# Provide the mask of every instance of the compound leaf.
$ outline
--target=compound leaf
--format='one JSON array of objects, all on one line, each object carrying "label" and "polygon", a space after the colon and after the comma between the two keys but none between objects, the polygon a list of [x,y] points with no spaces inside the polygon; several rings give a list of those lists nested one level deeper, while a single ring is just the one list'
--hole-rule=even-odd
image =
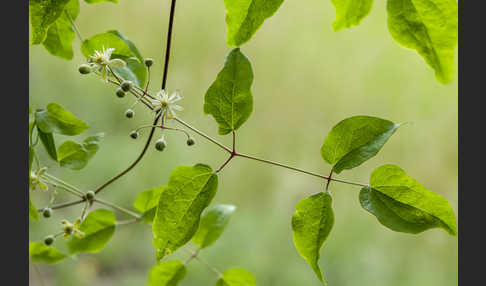
[{"label": "compound leaf", "polygon": [[219,204],[207,208],[202,215],[198,230],[194,236],[193,239],[194,244],[197,245],[202,249],[207,247],[213,244],[220,236],[228,223],[231,216],[236,208],[234,205],[229,205]]},{"label": "compound leaf", "polygon": [[366,187],[361,190],[359,199],[361,204],[364,209],[376,216],[380,223],[394,231],[410,233],[416,234],[432,228],[441,228],[453,235],[457,235],[456,219],[453,211],[450,205],[445,198],[438,194],[431,192],[415,180],[407,175],[401,168],[393,165],[383,165],[373,171],[370,180],[370,187]]},{"label": "compound leaf", "polygon": [[246,270],[242,268],[233,268],[224,272],[221,278],[217,281],[215,286],[256,286],[256,280],[252,274]]},{"label": "compound leaf", "polygon": [[37,126],[45,133],[57,133],[71,136],[80,134],[84,132],[88,127],[86,123],[77,118],[71,113],[65,109],[61,106],[55,103],[49,103],[46,110],[36,111],[35,115],[36,121]]},{"label": "compound leaf", "polygon": [[184,264],[179,261],[173,260],[162,262],[152,267],[149,273],[148,282],[148,286],[176,286],[179,282],[183,280],[186,275],[187,270]]},{"label": "compound leaf", "polygon": [[66,167],[75,170],[79,170],[85,167],[88,162],[96,153],[99,149],[100,140],[104,137],[104,133],[99,133],[97,134],[86,138],[82,143],[78,143],[70,140],[64,142],[58,149],[58,160],[61,167]]},{"label": "compound leaf", "polygon": [[193,166],[182,166],[178,167],[172,171],[167,188],[161,193],[155,217],[152,225],[153,239],[153,244],[157,252],[156,257],[158,261],[168,254],[173,252],[188,242],[197,231],[201,214],[204,209],[208,206],[216,193],[218,181],[217,176],[208,165],[198,164]]},{"label": "compound leaf", "polygon": [[218,74],[216,79],[206,92],[204,100],[204,113],[212,115],[219,125],[218,134],[223,135],[228,134],[233,130],[237,130],[251,115],[253,107],[253,97],[250,89],[253,79],[253,73],[251,64],[246,56],[242,54],[239,48],[234,48],[227,57],[223,68]]},{"label": "compound leaf", "polygon": [[285,0],[223,0],[226,7],[227,42],[227,46],[240,46],[249,40],[256,32],[267,18],[271,17],[277,10],[283,2]]},{"label": "compound leaf", "polygon": [[333,127],[329,134],[326,137],[322,146],[321,151],[322,158],[327,162],[332,165],[335,173],[339,173],[345,169],[351,169],[360,165],[372,157],[376,155],[383,146],[400,125],[393,122],[375,117],[365,116],[354,116],[343,120]]},{"label": "compound leaf", "polygon": [[85,235],[82,239],[75,236],[67,243],[67,245],[71,253],[78,253],[82,252],[97,253],[101,251],[114,234],[116,221],[115,215],[111,211],[103,209],[98,209],[89,213],[79,227],[79,231],[84,232]]},{"label": "compound leaf", "polygon": [[53,55],[70,61],[73,57],[73,53],[72,44],[74,40],[75,36],[75,31],[73,30],[70,18],[74,21],[77,17],[79,13],[79,0],[70,0],[66,5],[64,11],[61,15],[49,28],[47,32],[47,36],[43,44],[47,51]]},{"label": "compound leaf", "polygon": [[135,209],[142,213],[142,218],[143,222],[148,223],[152,223],[155,216],[156,210],[159,203],[160,194],[167,189],[167,186],[162,186],[164,187],[154,188],[150,190],[141,192],[135,200],[133,205]]},{"label": "compound leaf", "polygon": [[37,263],[55,264],[61,261],[67,257],[66,255],[62,253],[54,247],[45,245],[43,242],[30,242],[29,245],[29,254],[32,262]]},{"label": "compound leaf", "polygon": [[54,138],[52,133],[44,133],[38,126],[37,128],[38,134],[40,139],[48,154],[53,160],[57,161],[57,153]]},{"label": "compound leaf", "polygon": [[295,213],[292,218],[292,227],[294,243],[299,253],[309,264],[322,284],[326,285],[318,262],[320,255],[320,250],[323,244],[326,240],[334,224],[334,216],[332,208],[332,196],[328,193],[320,192],[298,202]]},{"label": "compound leaf", "polygon": [[32,29],[31,45],[42,44],[46,38],[49,27],[60,17],[63,12],[66,5],[70,0],[29,0],[29,12]]},{"label": "compound leaf", "polygon": [[458,4],[456,0],[387,0],[388,24],[388,29],[394,40],[404,47],[416,50],[435,71],[435,75],[439,82],[443,83],[447,83],[452,80],[454,71],[454,52],[458,42]]},{"label": "compound leaf", "polygon": [[344,28],[349,28],[354,25],[359,25],[362,19],[368,15],[371,10],[371,8],[374,0],[331,0],[335,8],[336,12],[336,19],[333,25],[334,31],[338,31]]}]

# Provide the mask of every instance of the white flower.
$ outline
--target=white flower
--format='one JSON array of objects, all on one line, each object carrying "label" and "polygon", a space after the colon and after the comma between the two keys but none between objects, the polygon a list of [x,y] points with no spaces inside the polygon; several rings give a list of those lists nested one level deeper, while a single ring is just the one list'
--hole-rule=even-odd
[{"label": "white flower", "polygon": [[115,49],[113,48],[107,48],[106,50],[103,45],[102,51],[96,50],[94,55],[90,56],[90,60],[89,65],[92,70],[100,72],[103,80],[108,83],[108,76],[107,78],[108,71],[108,67],[123,67],[127,64],[123,60],[119,59],[110,59],[112,54]]},{"label": "white flower", "polygon": [[178,90],[174,92],[169,96],[167,91],[163,90],[161,90],[156,94],[155,99],[151,99],[152,104],[155,108],[155,110],[165,112],[167,119],[171,119],[175,117],[175,112],[173,111],[182,111],[183,109],[182,107],[174,103],[182,99],[181,95],[180,97]]}]

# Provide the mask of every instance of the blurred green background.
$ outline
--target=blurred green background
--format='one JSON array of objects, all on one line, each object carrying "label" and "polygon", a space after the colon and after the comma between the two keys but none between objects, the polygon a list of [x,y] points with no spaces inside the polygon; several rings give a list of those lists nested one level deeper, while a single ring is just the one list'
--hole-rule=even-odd
[{"label": "blurred green background", "polygon": [[[330,1],[316,0],[298,1],[287,0],[242,49],[252,62],[255,78],[252,89],[254,96],[254,113],[237,133],[237,146],[240,151],[327,175],[330,169],[320,156],[320,147],[326,135],[334,125],[344,118],[359,114],[377,116],[397,122],[413,122],[399,129],[377,156],[352,171],[345,171],[336,177],[366,183],[373,169],[385,163],[397,164],[428,188],[447,197],[457,215],[457,105],[457,78],[448,85],[440,85],[434,77],[433,72],[415,52],[398,46],[387,31],[385,1],[376,1],[370,14],[359,26],[336,33],[330,28],[336,14]],[[293,245],[290,222],[296,202],[323,189],[323,182],[313,177],[237,157],[221,174],[218,192],[213,202],[233,204],[238,208],[219,241],[199,255],[221,271],[237,266],[247,269],[255,275],[259,285],[272,286],[321,285]],[[330,286],[365,285],[381,286],[457,285],[457,238],[437,229],[414,235],[393,232],[379,224],[375,218],[360,207],[357,187],[332,182],[330,189],[334,197],[335,225],[321,252],[320,263]],[[92,76],[80,76],[76,67],[85,61],[79,52],[80,42],[75,39],[75,60],[67,61],[52,56],[41,46],[30,46],[30,103],[33,108],[43,107],[50,102],[57,102],[91,125],[86,135],[102,131],[106,133],[102,148],[82,171],[62,170],[49,161],[45,153],[39,155],[51,167],[50,172],[85,190],[94,188],[129,165],[142,149],[147,132],[136,142],[127,135],[133,128],[151,122],[153,116],[138,105],[134,119],[124,118],[124,112],[134,100],[128,96],[121,100],[115,96],[113,87]],[[225,45],[225,8],[222,0],[212,1],[177,1],[172,54],[168,80],[168,90],[180,89],[184,97],[181,118],[229,145],[232,136],[217,136],[217,126],[212,117],[203,115],[203,96],[221,68],[230,48]],[[84,254],[55,265],[39,265],[46,285],[78,286],[93,285],[145,285],[148,271],[155,263],[151,229],[148,225],[119,225],[113,238],[100,254]],[[134,42],[145,57],[154,57],[151,92],[156,92],[159,86],[170,4],[169,0],[120,0],[118,5],[107,3],[88,5],[82,1],[78,25],[84,38],[111,29],[117,29]],[[171,170],[177,166],[207,163],[215,170],[226,158],[227,154],[198,136],[196,146],[187,147],[183,136],[173,133],[168,139],[168,148],[162,154],[151,147],[142,162],[131,172],[102,192],[102,197],[129,208],[137,195],[144,190],[165,185]],[[42,240],[45,235],[59,231],[61,218],[73,220],[79,215],[81,206],[54,212],[53,218],[30,223],[30,241]],[[203,265],[194,260],[188,266],[188,275],[181,285],[213,285],[217,277]],[[47,205],[48,195],[37,192],[31,196],[38,208]],[[41,285],[38,277],[30,264],[30,285]],[[186,259],[188,254],[182,249],[169,258]],[[57,202],[72,200],[68,195],[60,194]],[[65,250],[62,237],[54,245]],[[58,145],[66,138],[57,136]],[[128,217],[117,213],[119,220]]]}]

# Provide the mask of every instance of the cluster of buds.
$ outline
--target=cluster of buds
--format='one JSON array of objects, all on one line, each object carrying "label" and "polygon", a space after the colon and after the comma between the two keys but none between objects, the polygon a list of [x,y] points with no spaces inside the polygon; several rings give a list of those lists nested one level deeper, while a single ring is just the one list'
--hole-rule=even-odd
[{"label": "cluster of buds", "polygon": [[[166,121],[176,118],[176,111],[183,111],[182,107],[175,103],[182,99],[178,91],[173,92],[170,96],[167,91],[163,89],[157,92],[155,96],[150,95],[147,91],[148,86],[143,90],[132,82],[128,80],[124,80],[121,76],[116,74],[112,68],[121,68],[127,65],[122,59],[111,59],[112,54],[115,49],[111,48],[107,48],[103,47],[101,51],[96,50],[93,55],[89,56],[88,63],[80,66],[78,71],[82,74],[88,74],[92,72],[102,76],[103,81],[117,84],[119,87],[115,93],[117,97],[124,98],[127,92],[132,93],[136,98],[135,102],[125,112],[126,118],[133,118],[135,114],[134,107],[141,101],[157,115],[155,116],[161,116],[161,126],[144,126],[130,132],[130,137],[136,140],[139,136],[139,130],[145,127],[158,127],[162,129],[161,137],[155,143],[155,149],[162,152],[166,147],[167,143],[164,137],[164,130],[169,129],[178,130],[186,133],[187,137],[186,145],[191,146],[195,144],[195,140],[184,131],[179,129],[168,128],[164,125]],[[143,61],[148,70],[153,64],[153,59],[147,58]],[[110,79],[110,77],[115,78],[116,81]]]}]

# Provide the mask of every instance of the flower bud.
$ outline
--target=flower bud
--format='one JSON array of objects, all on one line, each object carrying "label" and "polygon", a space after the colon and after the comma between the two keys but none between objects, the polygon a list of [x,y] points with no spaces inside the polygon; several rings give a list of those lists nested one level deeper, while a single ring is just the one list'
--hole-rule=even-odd
[{"label": "flower bud", "polygon": [[85,196],[88,201],[92,201],[94,199],[95,195],[96,194],[92,191],[88,191]]},{"label": "flower bud", "polygon": [[128,92],[132,87],[132,82],[130,81],[123,81],[120,86],[123,91]]},{"label": "flower bud", "polygon": [[78,70],[80,73],[84,75],[85,74],[89,74],[91,72],[91,68],[87,64],[83,64],[79,66]]},{"label": "flower bud", "polygon": [[139,132],[133,131],[130,132],[130,137],[134,139],[137,139],[139,134],[137,133]]},{"label": "flower bud", "polygon": [[145,65],[148,67],[152,66],[154,62],[155,61],[151,58],[146,58],[145,61]]},{"label": "flower bud", "polygon": [[132,118],[134,115],[134,111],[131,109],[127,109],[125,113],[125,116],[128,118]]},{"label": "flower bud", "polygon": [[46,218],[47,218],[51,217],[52,213],[52,209],[50,208],[45,208],[42,213],[42,215]]},{"label": "flower bud", "polygon": [[125,96],[125,92],[120,88],[119,87],[116,91],[116,93],[117,97],[122,98]]},{"label": "flower bud", "polygon": [[48,235],[44,240],[44,244],[48,246],[52,244],[53,243],[55,239],[53,235]]},{"label": "flower bud", "polygon": [[159,151],[163,151],[165,149],[166,145],[167,145],[165,140],[162,138],[161,138],[157,140],[155,144],[155,148]]},{"label": "flower bud", "polygon": [[191,146],[195,144],[195,142],[194,138],[190,137],[191,138],[188,138],[186,142],[188,146]]}]

